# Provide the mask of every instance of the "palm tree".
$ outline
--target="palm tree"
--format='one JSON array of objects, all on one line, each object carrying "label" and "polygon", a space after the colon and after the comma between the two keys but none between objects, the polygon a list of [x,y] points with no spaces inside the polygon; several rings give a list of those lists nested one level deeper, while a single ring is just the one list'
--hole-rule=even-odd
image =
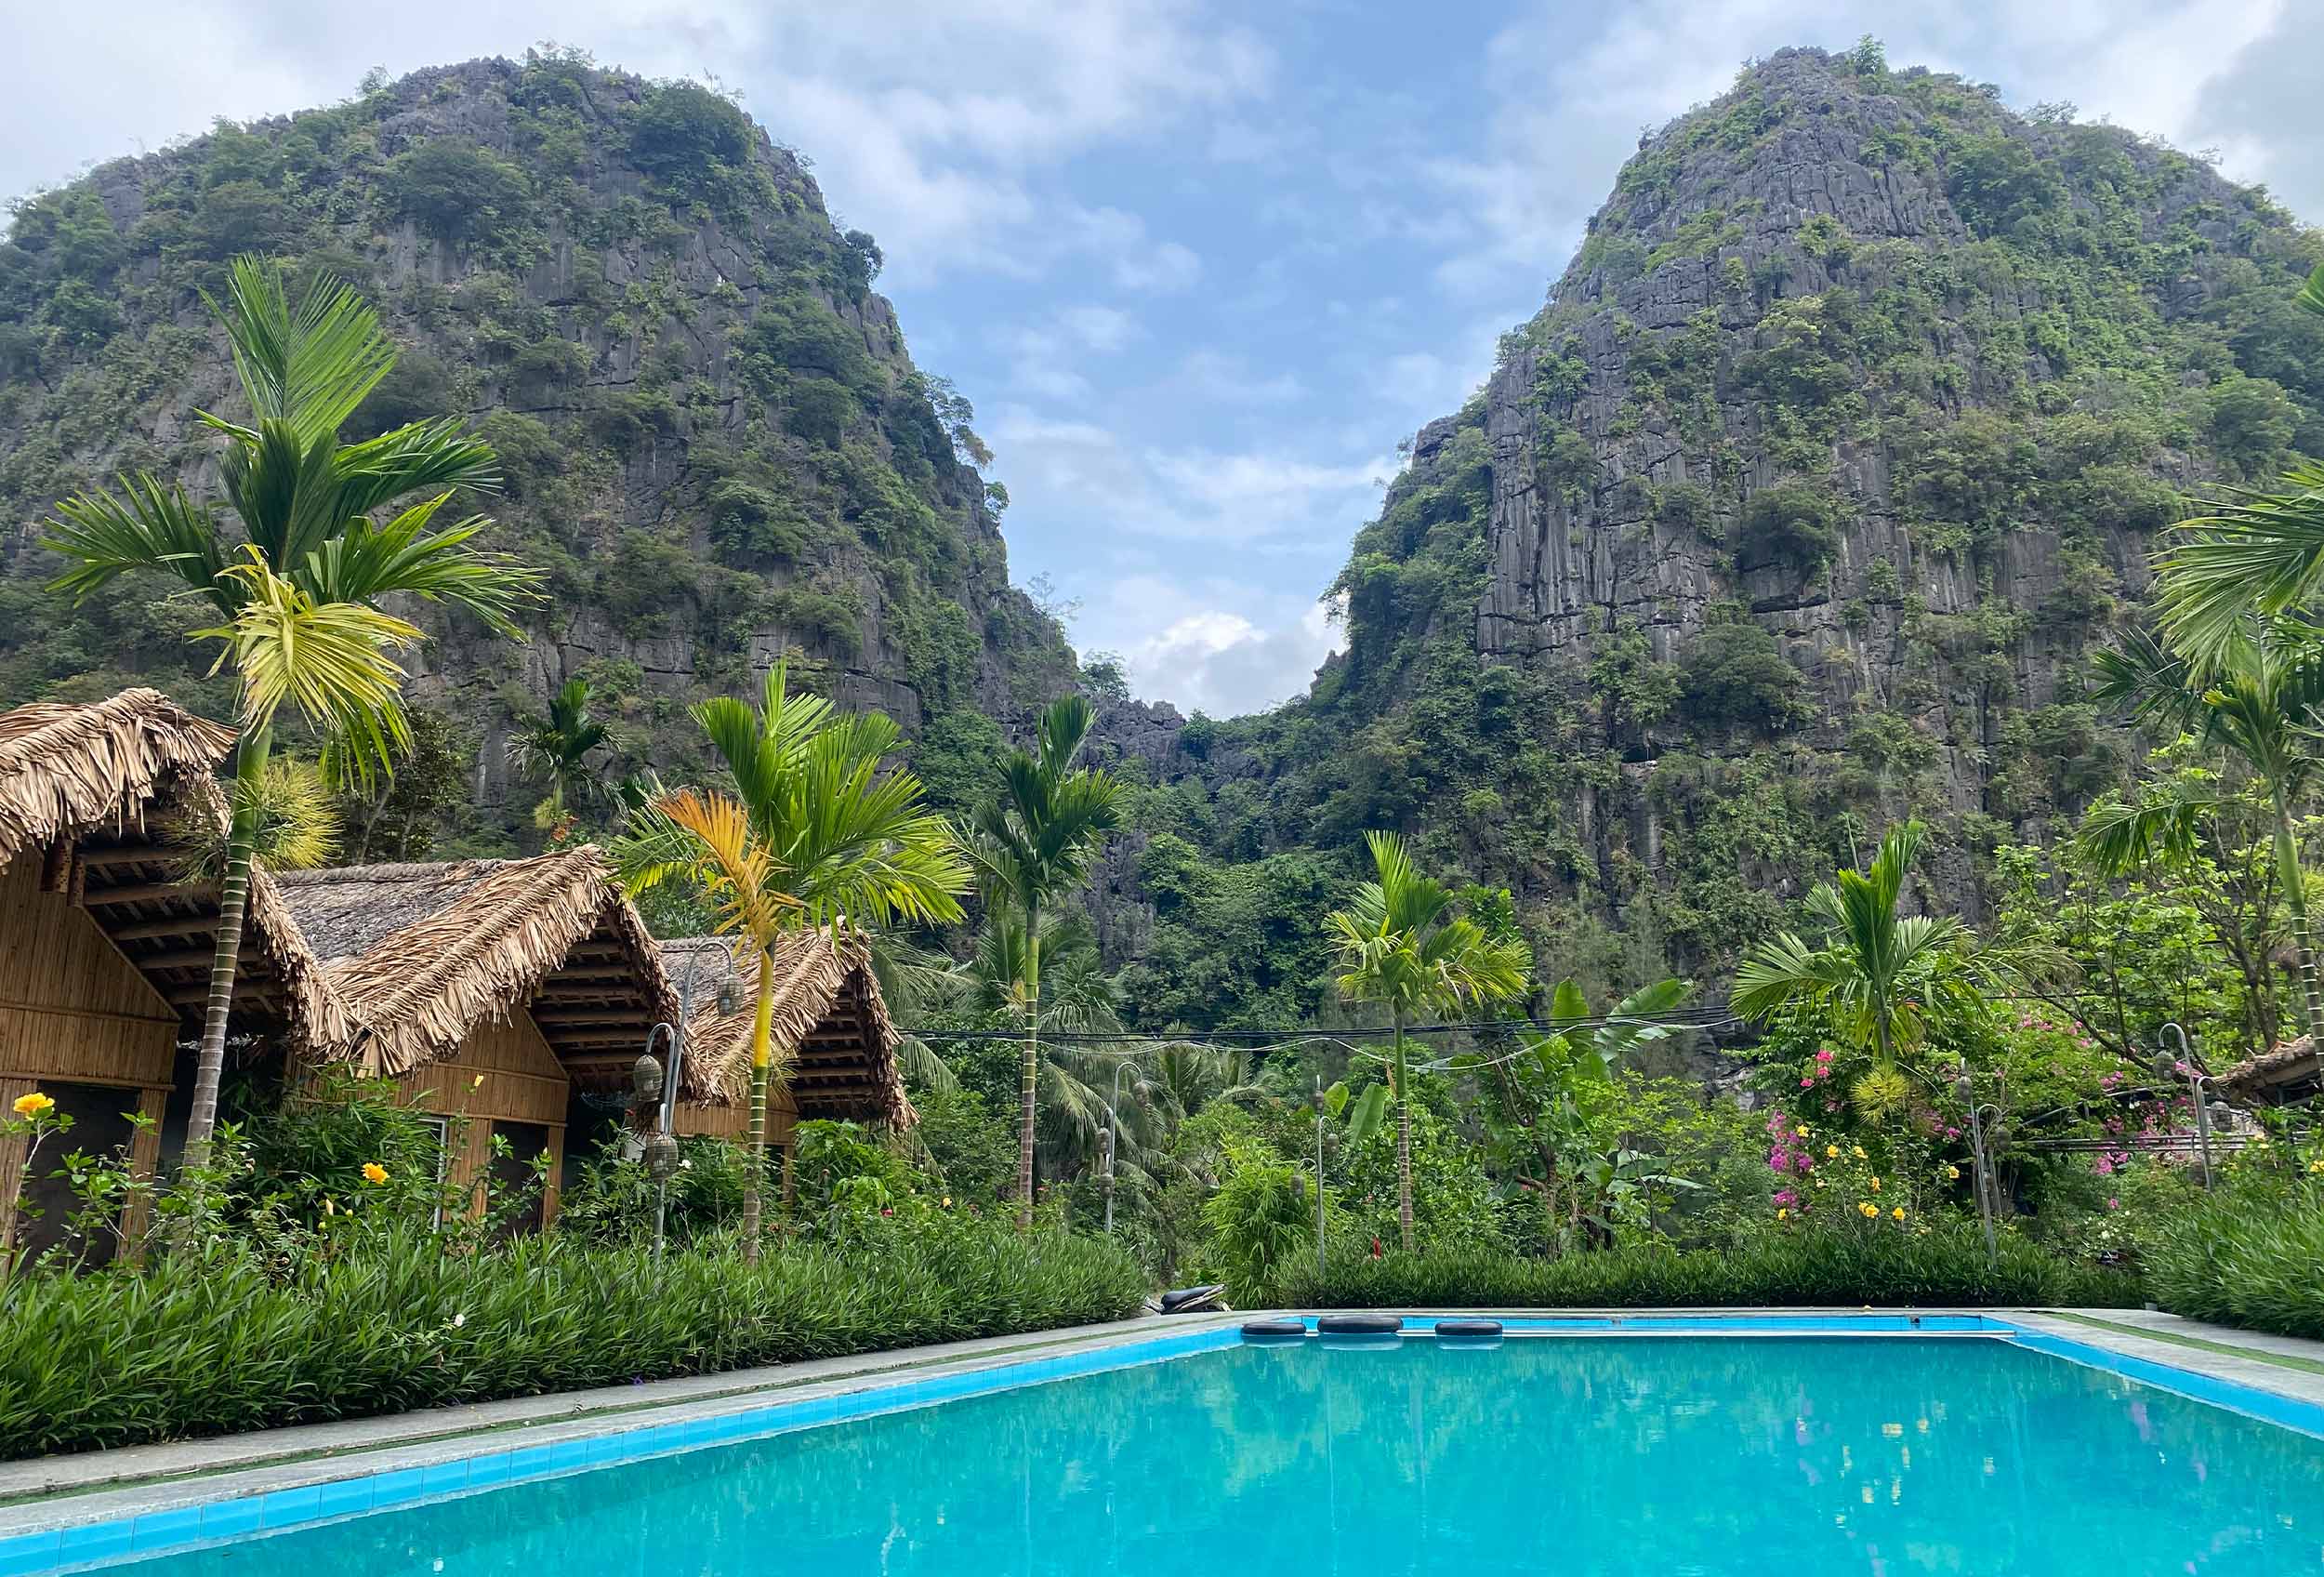
[{"label": "palm tree", "polygon": [[971,846],[996,909],[1008,912],[1016,935],[1008,969],[1015,1008],[1023,1014],[1026,1029],[1021,1069],[1019,1158],[1016,1182],[1020,1229],[1031,1226],[1042,1004],[1041,961],[1044,915],[1081,885],[1106,837],[1122,824],[1127,787],[1106,771],[1072,766],[1095,718],[1088,699],[1071,695],[1052,703],[1037,720],[1037,751],[1014,750],[1002,765],[1003,796],[978,807],[971,820]]},{"label": "palm tree", "polygon": [[568,680],[551,698],[545,717],[533,721],[509,739],[507,749],[509,764],[525,776],[546,780],[548,792],[535,816],[545,828],[561,822],[569,804],[598,797],[599,781],[586,759],[607,742],[611,729],[590,713],[591,687],[584,676]]},{"label": "palm tree", "polygon": [[881,770],[901,738],[894,722],[879,713],[840,713],[823,696],[788,696],[784,664],[768,673],[759,707],[720,696],[692,709],[733,779],[733,793],[686,788],[657,793],[632,815],[630,830],[615,844],[615,860],[633,894],[674,879],[692,885],[712,909],[715,929],[756,958],[758,980],[752,1045],[749,1133],[743,1229],[746,1258],[755,1264],[759,1250],[768,1096],[775,1075],[772,1039],[772,951],[795,929],[950,921],[962,917],[957,897],[970,887],[971,869],[945,820],[924,808],[920,781],[909,772]]},{"label": "palm tree", "polygon": [[1338,984],[1342,998],[1386,1006],[1393,1025],[1393,1078],[1397,1135],[1400,1237],[1406,1252],[1414,1249],[1411,1156],[1410,1083],[1406,1030],[1413,1017],[1516,997],[1527,989],[1531,954],[1521,938],[1491,936],[1471,918],[1451,916],[1452,895],[1442,884],[1419,873],[1400,836],[1376,831],[1366,834],[1378,879],[1361,884],[1349,907],[1327,915],[1327,928],[1340,960]]},{"label": "palm tree", "polygon": [[[2324,659],[2316,649],[2313,628],[2302,620],[2243,615],[2208,669],[2134,631],[2118,648],[2100,653],[2094,698],[2125,706],[2137,720],[2161,722],[2248,765],[2267,796],[2278,880],[2290,915],[2304,995],[2304,1027],[2312,1037],[2324,1026],[2324,990],[2320,988],[2298,841],[2295,809],[2314,785],[2317,764],[2308,747],[2324,705]],[[2134,865],[2154,849],[2179,853],[2192,848],[2199,819],[2220,809],[2223,800],[2183,794],[2127,806],[2086,827],[2082,844],[2103,867],[2117,871]]]},{"label": "palm tree", "polygon": [[197,413],[225,442],[221,487],[243,539],[229,537],[218,508],[145,472],[59,503],[46,544],[75,562],[53,587],[83,601],[134,570],[171,573],[215,607],[225,622],[196,635],[219,640],[242,681],[241,730],[213,967],[184,1147],[189,1170],[206,1164],[217,1095],[274,714],[285,700],[333,735],[368,772],[405,735],[393,648],[417,638],[416,628],[377,609],[379,600],[403,593],[462,606],[500,634],[522,638],[511,616],[535,594],[538,575],[470,545],[489,522],[480,515],[440,526],[433,519],[458,489],[486,490],[496,483],[493,450],[450,417],[420,421],[356,444],[340,444],[337,433],[397,358],[373,310],[338,280],[319,277],[294,311],[276,267],[248,256],[232,262],[226,305],[204,298],[227,332],[253,426]]},{"label": "palm tree", "polygon": [[1969,1007],[1982,990],[2016,979],[2027,961],[1997,949],[1979,949],[1974,932],[1957,917],[1900,916],[1896,911],[1901,887],[1925,837],[1922,824],[1914,819],[1891,828],[1867,871],[1841,870],[1834,882],[1818,882],[1804,904],[1825,933],[1815,946],[1788,930],[1751,950],[1738,968],[1730,1005],[1748,1018],[1762,1019],[1787,1009],[1820,1014],[1833,1034],[1872,1053],[1875,1067],[1856,1087],[1857,1103],[1875,1112],[1901,1105],[1906,1088],[1896,1061],[1923,1043],[1933,1014]]}]

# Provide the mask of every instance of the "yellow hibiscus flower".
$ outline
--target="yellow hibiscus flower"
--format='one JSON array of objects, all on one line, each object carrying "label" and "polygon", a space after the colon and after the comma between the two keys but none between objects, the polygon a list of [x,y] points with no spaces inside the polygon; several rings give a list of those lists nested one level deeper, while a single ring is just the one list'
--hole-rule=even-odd
[{"label": "yellow hibiscus flower", "polygon": [[1868,1218],[1872,1218],[1878,1215],[1878,1207],[1870,1201],[1867,1200],[1859,1203],[1858,1209],[1863,1215]]},{"label": "yellow hibiscus flower", "polygon": [[53,1108],[55,1104],[53,1098],[42,1093],[35,1091],[20,1096],[12,1103],[12,1108],[19,1117],[29,1119]]},{"label": "yellow hibiscus flower", "polygon": [[363,1175],[367,1183],[380,1186],[389,1180],[389,1173],[384,1166],[376,1162],[366,1162],[362,1169]]}]

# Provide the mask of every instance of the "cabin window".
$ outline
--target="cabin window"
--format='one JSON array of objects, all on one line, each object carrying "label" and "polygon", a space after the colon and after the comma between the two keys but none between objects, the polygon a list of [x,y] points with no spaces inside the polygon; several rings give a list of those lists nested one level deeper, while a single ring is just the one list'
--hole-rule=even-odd
[{"label": "cabin window", "polygon": [[58,1113],[73,1118],[71,1133],[50,1139],[34,1160],[23,1182],[15,1237],[17,1244],[30,1258],[59,1245],[90,1267],[110,1264],[119,1244],[118,1222],[92,1223],[86,1237],[74,1233],[72,1219],[82,1204],[66,1179],[58,1176],[65,1154],[78,1150],[99,1158],[125,1160],[136,1130],[130,1116],[139,1108],[139,1093],[135,1089],[44,1081],[40,1089],[55,1100]]},{"label": "cabin window", "polygon": [[545,1124],[496,1120],[491,1126],[494,1138],[506,1140],[506,1155],[496,1143],[490,1165],[491,1195],[495,1213],[501,1205],[521,1193],[530,1197],[525,1208],[511,1214],[501,1226],[503,1236],[539,1230],[545,1223],[545,1191],[533,1165],[536,1158],[551,1149],[549,1127]]}]

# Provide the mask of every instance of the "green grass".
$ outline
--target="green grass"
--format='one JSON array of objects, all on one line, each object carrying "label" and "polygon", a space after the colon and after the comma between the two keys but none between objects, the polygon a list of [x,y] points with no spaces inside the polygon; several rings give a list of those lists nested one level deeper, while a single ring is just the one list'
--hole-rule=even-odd
[{"label": "green grass", "polygon": [[2051,1317],[2091,1327],[2220,1355],[2251,1360],[2324,1377],[2324,1361],[2257,1348],[2238,1346],[2176,1332],[2119,1323],[2063,1310],[2045,1310]]}]

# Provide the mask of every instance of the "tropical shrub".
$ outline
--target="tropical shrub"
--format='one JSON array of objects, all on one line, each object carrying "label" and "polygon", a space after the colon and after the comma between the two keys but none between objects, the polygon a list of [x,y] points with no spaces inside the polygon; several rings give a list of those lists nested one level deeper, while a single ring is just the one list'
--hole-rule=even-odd
[{"label": "tropical shrub", "polygon": [[2267,1177],[2243,1179],[2164,1218],[2146,1245],[2146,1270],[2156,1302],[2172,1313],[2285,1335],[2324,1339],[2324,1284],[2317,1273],[2324,1261],[2324,1199],[2312,1176],[2296,1185]]},{"label": "tropical shrub", "polygon": [[237,1245],[158,1256],[143,1272],[21,1276],[0,1290],[0,1458],[101,1448],[715,1372],[1117,1319],[1138,1306],[1146,1280],[1130,1258],[1103,1239],[1050,1229],[1022,1235],[1002,1225],[939,1215],[874,1222],[841,1242],[789,1243],[746,1266],[729,1241],[653,1256],[646,1248],[594,1248],[558,1233],[474,1253],[448,1253],[441,1239],[415,1227],[381,1233],[347,1251],[271,1262]]},{"label": "tropical shrub", "polygon": [[1618,1250],[1541,1260],[1488,1252],[1340,1258],[1324,1267],[1296,1266],[1286,1282],[1288,1300],[1302,1307],[1384,1307],[1919,1306],[2052,1305],[2134,1307],[2144,1297],[2136,1278],[2120,1272],[2071,1266],[2006,1233],[1991,1265],[1974,1224],[1961,1219],[1918,1232],[1837,1231],[1765,1235],[1729,1251]]}]

